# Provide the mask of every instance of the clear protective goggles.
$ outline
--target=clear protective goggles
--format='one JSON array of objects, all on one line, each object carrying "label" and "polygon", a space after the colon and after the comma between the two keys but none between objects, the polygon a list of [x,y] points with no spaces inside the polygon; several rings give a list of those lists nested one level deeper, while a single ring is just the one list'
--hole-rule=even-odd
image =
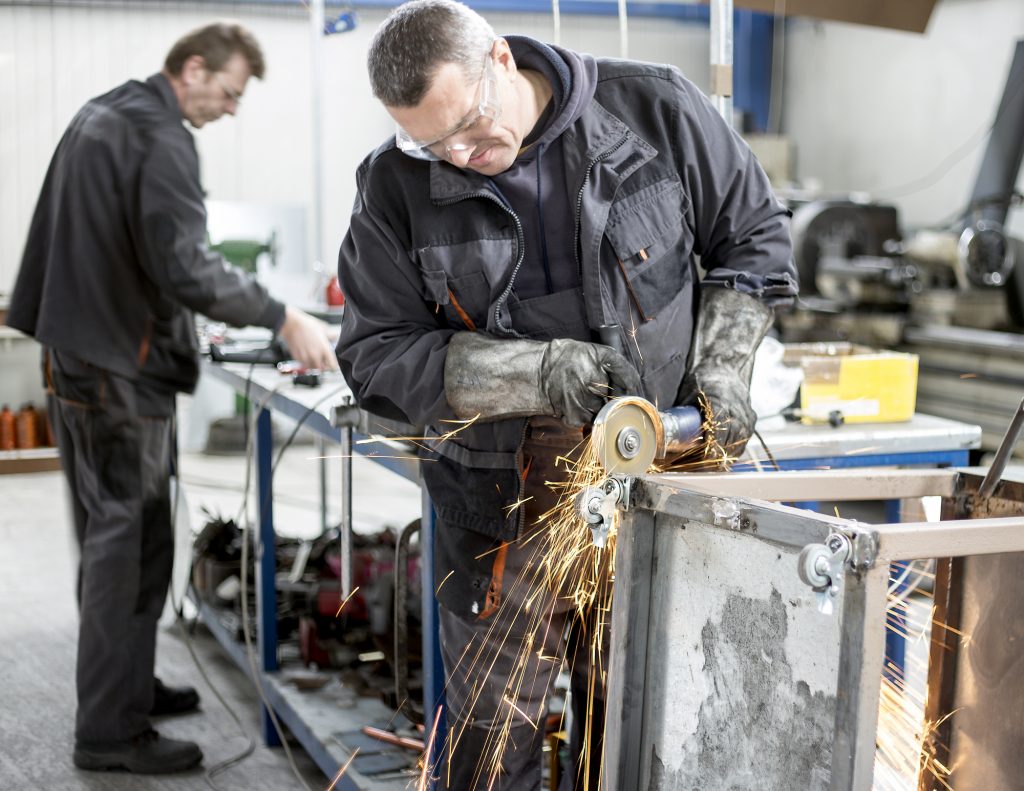
[{"label": "clear protective goggles", "polygon": [[450,159],[452,154],[473,149],[477,143],[450,142],[446,144],[445,140],[486,129],[500,119],[501,112],[500,99],[497,88],[497,79],[492,60],[492,48],[485,57],[484,72],[477,90],[477,100],[472,110],[454,128],[431,140],[414,140],[401,127],[397,127],[395,138],[397,147],[408,156],[421,160],[434,161]]}]

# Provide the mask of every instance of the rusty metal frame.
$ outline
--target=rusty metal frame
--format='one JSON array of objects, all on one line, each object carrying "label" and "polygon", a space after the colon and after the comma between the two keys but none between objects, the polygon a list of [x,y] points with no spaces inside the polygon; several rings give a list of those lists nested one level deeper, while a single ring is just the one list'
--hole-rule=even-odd
[{"label": "rusty metal frame", "polygon": [[[629,706],[645,683],[647,643],[646,624],[656,560],[651,551],[659,522],[683,525],[690,521],[748,535],[753,539],[797,547],[822,541],[835,531],[845,534],[854,548],[852,561],[846,573],[837,705],[832,758],[831,791],[866,791],[871,788],[885,637],[885,609],[889,565],[892,561],[938,558],[936,601],[942,621],[957,627],[960,613],[960,567],[965,556],[1024,551],[1024,484],[1001,481],[990,501],[977,501],[981,476],[962,470],[863,470],[642,476],[631,480],[630,514],[620,535],[616,565],[617,593],[613,608],[610,674],[619,681],[609,689],[606,735],[605,788],[612,789],[641,787],[642,716]],[[773,501],[800,500],[886,500],[939,495],[943,500],[942,521],[870,525],[785,506]],[[957,648],[934,634],[930,651],[928,720],[938,720],[951,710],[957,658]],[[949,743],[949,722],[936,733],[938,756]],[[659,520],[661,513],[674,519]]]}]

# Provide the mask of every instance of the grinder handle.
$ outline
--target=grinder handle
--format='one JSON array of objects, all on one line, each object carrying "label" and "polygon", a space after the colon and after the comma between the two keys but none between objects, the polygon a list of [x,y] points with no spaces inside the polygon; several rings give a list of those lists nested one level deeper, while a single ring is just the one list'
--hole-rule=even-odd
[{"label": "grinder handle", "polygon": [[696,406],[676,406],[659,413],[664,429],[664,447],[658,449],[657,458],[665,458],[671,455],[679,455],[703,440],[704,419],[700,411]]}]

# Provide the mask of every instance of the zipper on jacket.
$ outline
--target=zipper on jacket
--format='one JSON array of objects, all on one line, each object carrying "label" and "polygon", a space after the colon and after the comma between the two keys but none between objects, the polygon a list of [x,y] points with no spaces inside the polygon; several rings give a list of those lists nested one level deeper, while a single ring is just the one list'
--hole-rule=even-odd
[{"label": "zipper on jacket", "polygon": [[524,234],[521,222],[518,215],[491,193],[486,191],[481,191],[458,197],[436,202],[440,206],[450,206],[474,196],[486,199],[498,206],[511,217],[515,224],[517,236],[518,254],[517,260],[506,287],[496,302],[494,313],[496,327],[504,334],[519,338],[528,337],[509,327],[503,327],[500,318],[500,310],[503,303],[508,299],[514,284],[515,279],[521,267],[525,257],[525,243]]},{"label": "zipper on jacket", "polygon": [[581,217],[582,205],[584,192],[588,184],[592,170],[597,164],[612,154],[624,145],[630,137],[628,130],[622,138],[613,145],[589,161],[585,173],[584,178],[577,196],[574,235],[574,249],[580,282],[583,283],[583,265],[580,253]]}]

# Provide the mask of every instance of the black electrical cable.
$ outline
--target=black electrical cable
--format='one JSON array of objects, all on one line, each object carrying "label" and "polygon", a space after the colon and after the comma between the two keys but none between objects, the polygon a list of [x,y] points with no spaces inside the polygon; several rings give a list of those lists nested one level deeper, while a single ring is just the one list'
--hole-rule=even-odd
[{"label": "black electrical cable", "polygon": [[[248,501],[254,452],[252,433],[246,420],[246,449],[245,454],[246,472],[241,509],[235,522],[241,526],[242,534],[241,585],[243,635],[245,639],[246,651],[250,666],[250,674],[259,697],[269,716],[283,747],[292,772],[303,788],[307,791],[311,790],[299,771],[276,713],[259,681],[261,677],[255,657],[248,621],[247,583],[248,541],[249,520],[242,518]],[[248,740],[247,746],[239,753],[217,764],[206,771],[205,778],[208,785],[216,791],[223,791],[213,781],[214,776],[236,765],[253,753],[255,749],[255,740],[246,731],[240,720],[212,683],[201,666],[185,629],[183,619],[180,615],[183,604],[178,605],[174,602],[172,593],[172,605],[179,614],[178,622],[193,660],[207,684],[234,720]],[[282,387],[283,383],[271,390],[263,401],[259,402],[253,414],[258,415],[277,391]],[[247,403],[255,362],[250,367],[245,390]],[[176,500],[172,505],[172,526],[177,504]],[[309,418],[307,413],[302,420]]]},{"label": "black electrical cable", "polygon": [[299,431],[307,419],[314,414],[317,408],[330,398],[336,396],[346,389],[347,385],[343,384],[324,395],[311,405],[297,422],[291,433],[279,449],[277,457],[272,466],[271,471],[271,479],[272,481],[284,453],[295,439]]},{"label": "black electrical cable", "polygon": [[[246,747],[240,752],[218,763],[206,770],[204,777],[208,785],[215,791],[224,791],[212,780],[217,774],[239,763],[255,751],[256,743],[254,737],[248,732],[235,711],[227,702],[204,668],[195,650],[193,642],[185,624],[184,613],[184,600],[176,602],[173,584],[169,588],[172,609],[175,614],[175,623],[179,630],[193,663],[207,686],[234,722],[247,742]],[[177,450],[176,418],[171,416],[173,445],[172,469],[176,482],[174,496],[171,502],[170,522],[172,533],[176,528],[178,506],[181,490],[180,459]],[[193,568],[190,562],[187,589],[192,588]]]},{"label": "black electrical cable", "polygon": [[771,463],[776,471],[782,471],[780,466],[759,432],[755,428],[753,431]]}]

